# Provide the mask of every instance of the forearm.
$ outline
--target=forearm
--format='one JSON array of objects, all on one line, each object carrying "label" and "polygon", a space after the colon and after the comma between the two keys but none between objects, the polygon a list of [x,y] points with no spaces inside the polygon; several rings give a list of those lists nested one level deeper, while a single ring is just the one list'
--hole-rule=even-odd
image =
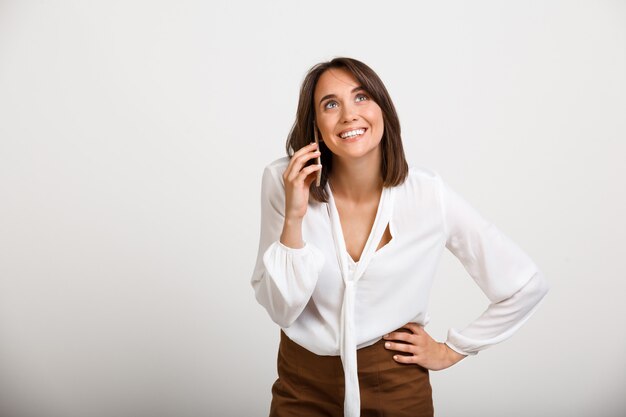
[{"label": "forearm", "polygon": [[467,357],[468,356],[457,352],[449,347],[447,344],[443,343],[442,342],[442,346],[445,352],[445,355],[449,364],[449,366],[451,366],[457,363],[463,359]]},{"label": "forearm", "polygon": [[298,218],[294,219],[289,218],[285,218],[283,226],[282,233],[280,237],[280,242],[284,245],[288,247],[298,249],[304,247],[304,243],[302,237],[302,219]]},{"label": "forearm", "polygon": [[253,277],[252,284],[255,290],[257,301],[265,307],[273,321],[283,327],[289,327],[294,320],[298,317],[308,302],[316,286],[318,275],[324,264],[325,260],[324,255],[310,243],[306,243],[302,248],[290,248],[275,240],[263,254],[262,261],[258,266]]},{"label": "forearm", "polygon": [[454,351],[471,354],[475,354],[479,351],[492,345],[502,342],[508,338],[523,325],[534,312],[548,291],[549,286],[542,273],[539,271],[514,295],[497,303],[490,304],[486,311],[463,330],[449,329],[447,343]]}]

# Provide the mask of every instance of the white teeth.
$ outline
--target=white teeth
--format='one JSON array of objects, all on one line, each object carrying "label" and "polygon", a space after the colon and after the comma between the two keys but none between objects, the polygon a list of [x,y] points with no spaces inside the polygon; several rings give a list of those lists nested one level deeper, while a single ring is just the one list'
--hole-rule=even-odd
[{"label": "white teeth", "polygon": [[342,138],[347,138],[352,137],[363,134],[365,131],[365,129],[358,129],[350,131],[344,133],[339,136]]}]

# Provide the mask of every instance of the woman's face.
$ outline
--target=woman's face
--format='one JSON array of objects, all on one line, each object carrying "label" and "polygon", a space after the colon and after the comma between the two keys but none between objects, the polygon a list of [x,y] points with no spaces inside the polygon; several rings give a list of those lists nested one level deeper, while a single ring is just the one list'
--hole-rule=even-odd
[{"label": "woman's face", "polygon": [[382,110],[371,98],[368,92],[364,90],[356,79],[348,70],[341,68],[331,68],[322,73],[317,83],[314,94],[314,99],[316,122],[324,142],[333,154],[341,158],[357,158],[372,153],[379,153],[379,146],[384,130],[384,126]]}]

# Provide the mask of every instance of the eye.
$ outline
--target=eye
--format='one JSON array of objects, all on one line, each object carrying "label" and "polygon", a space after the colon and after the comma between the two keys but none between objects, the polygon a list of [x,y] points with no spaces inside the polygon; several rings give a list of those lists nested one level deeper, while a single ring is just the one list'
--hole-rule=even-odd
[{"label": "eye", "polygon": [[[368,99],[368,97],[367,96],[363,94],[359,94],[358,96],[357,94],[357,101],[363,101]],[[358,99],[362,98],[365,100],[360,100]]]},{"label": "eye", "polygon": [[336,101],[332,100],[330,101],[328,101],[325,105],[324,107],[327,109],[331,108],[333,107],[329,107],[329,105],[335,103],[333,104],[337,104]]}]

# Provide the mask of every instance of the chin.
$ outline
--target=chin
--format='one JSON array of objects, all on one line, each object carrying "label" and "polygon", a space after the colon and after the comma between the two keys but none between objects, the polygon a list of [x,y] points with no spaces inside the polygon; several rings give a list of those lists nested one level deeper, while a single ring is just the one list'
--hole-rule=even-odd
[{"label": "chin", "polygon": [[368,156],[377,152],[377,150],[380,154],[380,143],[379,145],[372,147],[365,148],[361,147],[352,149],[341,149],[339,153],[335,154],[341,157],[351,158],[352,159],[356,159]]}]

